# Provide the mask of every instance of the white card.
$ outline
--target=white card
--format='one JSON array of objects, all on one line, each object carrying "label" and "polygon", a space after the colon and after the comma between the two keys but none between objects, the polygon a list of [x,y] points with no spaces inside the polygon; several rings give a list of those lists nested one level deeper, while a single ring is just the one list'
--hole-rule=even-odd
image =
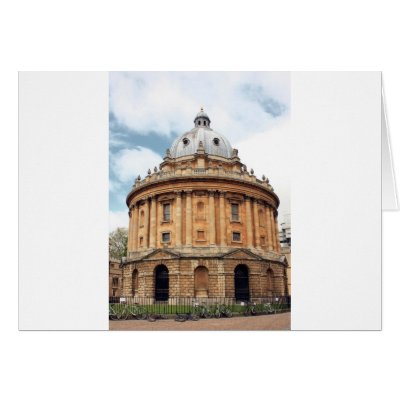
[{"label": "white card", "polygon": [[[203,187],[190,188],[172,184],[173,199],[154,192],[160,208],[154,215],[156,223],[151,222],[152,200],[138,198],[133,207],[147,207],[148,226],[134,222],[129,230],[131,251],[123,261],[121,294],[112,296],[113,284],[109,269],[108,241],[109,225],[109,152],[112,136],[109,132],[109,74],[96,72],[21,72],[19,78],[19,153],[20,157],[19,208],[19,326],[21,330],[109,330],[109,297],[116,297],[120,306],[137,302],[149,312],[159,303],[168,304],[169,314],[181,311],[178,304],[191,305],[183,314],[197,310],[202,302],[215,314],[215,306],[230,306],[235,317],[195,321],[200,329],[256,329],[331,330],[381,330],[381,211],[398,209],[387,122],[380,72],[206,73],[181,73],[188,87],[194,87],[193,103],[199,101],[203,80],[213,83],[208,90],[221,94],[208,102],[214,113],[206,118],[200,114],[201,131],[192,124],[198,110],[175,106],[182,97],[170,73],[148,74],[144,83],[157,88],[151,92],[133,88],[119,105],[119,121],[134,130],[153,121],[154,127],[169,134],[168,139],[185,149],[184,130],[198,129],[190,138],[197,147],[183,156],[202,159],[199,135],[207,148],[204,166],[188,167],[186,158],[174,162],[174,176],[181,174],[180,181],[189,186],[204,173],[210,181]],[[292,230],[291,249],[269,248],[273,231],[262,211],[268,209],[268,186],[262,177],[263,170],[250,171],[251,165],[264,166],[273,187],[277,181],[276,195],[283,197],[280,206],[290,210]],[[287,108],[287,136],[272,135],[275,124],[254,108],[255,102],[262,103],[260,92],[254,92],[244,100],[234,91],[244,83],[257,83],[270,102],[267,110],[284,104]],[[157,274],[156,265],[144,260],[158,254],[163,265],[171,262],[163,250],[180,260],[196,255],[192,272],[171,272],[167,299],[156,299]],[[224,137],[241,145],[239,152],[240,162],[249,168],[233,170],[234,153],[223,153]],[[193,207],[192,244],[187,237],[189,197],[194,201],[204,197],[205,214]],[[121,203],[125,208],[126,182],[135,183],[135,163],[128,159],[127,168],[118,172],[132,175],[115,182],[122,184]],[[248,277],[245,298],[238,296],[236,277],[241,264],[247,265]],[[143,321],[112,321],[111,329],[146,329]],[[172,320],[153,322],[152,329],[189,329],[187,325]],[[166,114],[132,114],[129,107],[140,108],[145,101]],[[148,164],[143,166],[145,179],[150,167],[149,181],[162,177],[160,169],[155,170],[150,146]],[[241,182],[236,192],[231,185],[213,190],[218,178],[227,183],[229,173]],[[207,284],[198,285],[195,267],[207,263]],[[133,148],[148,148],[140,141],[118,150],[128,158]],[[238,121],[239,131],[230,128],[220,136],[206,136],[230,125],[228,121]],[[281,312],[277,304],[290,297],[291,314]],[[133,278],[135,260],[140,258],[137,288]],[[290,272],[280,264],[280,257],[290,262],[291,280],[284,276]],[[283,86],[289,88],[289,101],[277,90]],[[230,208],[223,223],[220,204]],[[258,141],[252,153],[246,146],[256,137]],[[118,161],[110,150],[110,168]],[[177,286],[171,282],[185,281],[187,275],[189,284]],[[266,192],[246,192],[252,186]],[[209,266],[218,259],[219,271]],[[247,312],[258,314],[247,319],[242,316]],[[271,287],[268,275],[272,270],[274,283]],[[141,228],[146,235],[140,248]],[[167,207],[162,215],[162,204],[171,204],[171,210]],[[138,115],[141,120],[129,120],[129,115]],[[235,139],[240,132],[248,141]],[[262,307],[272,303],[272,313]],[[253,269],[258,256],[259,272]],[[183,157],[178,151],[171,159]],[[231,263],[235,253],[238,266]],[[236,222],[236,204],[240,214]],[[126,206],[126,227],[129,220]],[[189,90],[184,98],[191,99]],[[289,182],[287,194],[284,182]],[[252,207],[248,212],[247,199]]]}]

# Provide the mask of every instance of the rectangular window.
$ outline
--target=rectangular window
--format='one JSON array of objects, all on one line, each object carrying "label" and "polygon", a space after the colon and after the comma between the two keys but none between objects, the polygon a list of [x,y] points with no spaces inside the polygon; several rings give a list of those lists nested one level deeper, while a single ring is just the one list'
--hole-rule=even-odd
[{"label": "rectangular window", "polygon": [[232,221],[239,221],[239,205],[237,204],[231,204],[231,217]]},{"label": "rectangular window", "polygon": [[240,242],[241,240],[241,236],[240,232],[233,232],[232,236],[232,240],[236,242]]},{"label": "rectangular window", "polygon": [[265,236],[261,236],[260,239],[261,244],[263,247],[266,243]]},{"label": "rectangular window", "polygon": [[170,204],[168,203],[163,205],[163,221],[170,221]]},{"label": "rectangular window", "polygon": [[113,277],[112,280],[112,284],[115,288],[116,285],[118,288],[118,279],[119,281],[118,277]]},{"label": "rectangular window", "polygon": [[197,231],[197,239],[200,240],[205,240],[205,232],[203,231]]},{"label": "rectangular window", "polygon": [[162,235],[162,242],[165,243],[170,242],[170,233],[168,232],[163,232]]},{"label": "rectangular window", "polygon": [[144,246],[143,245],[143,237],[140,237],[139,242],[140,247]]}]

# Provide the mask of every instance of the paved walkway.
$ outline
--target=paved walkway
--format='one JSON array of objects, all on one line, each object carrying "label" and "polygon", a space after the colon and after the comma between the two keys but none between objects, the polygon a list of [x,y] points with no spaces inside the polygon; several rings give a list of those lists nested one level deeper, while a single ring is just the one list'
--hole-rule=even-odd
[{"label": "paved walkway", "polygon": [[110,321],[109,330],[134,330],[153,331],[157,330],[168,331],[202,331],[225,330],[234,330],[238,331],[245,330],[290,330],[290,323],[291,313],[284,313],[283,314],[256,316],[213,319],[203,319],[196,321],[177,322],[172,319],[166,320],[158,320],[155,322],[133,320],[121,321]]}]

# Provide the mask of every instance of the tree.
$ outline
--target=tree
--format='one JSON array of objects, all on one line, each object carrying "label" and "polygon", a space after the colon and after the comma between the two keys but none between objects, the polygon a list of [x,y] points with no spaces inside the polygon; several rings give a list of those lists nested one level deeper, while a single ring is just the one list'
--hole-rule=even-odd
[{"label": "tree", "polygon": [[109,257],[115,259],[121,260],[122,257],[126,257],[127,255],[128,229],[124,228],[118,228],[112,232],[110,232],[109,237]]}]

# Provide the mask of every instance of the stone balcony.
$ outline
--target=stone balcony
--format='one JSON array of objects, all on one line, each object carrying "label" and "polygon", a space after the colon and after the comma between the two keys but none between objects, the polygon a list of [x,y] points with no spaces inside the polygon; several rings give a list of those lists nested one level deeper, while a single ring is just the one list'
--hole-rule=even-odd
[{"label": "stone balcony", "polygon": [[133,190],[151,183],[177,178],[186,177],[198,177],[203,176],[219,178],[220,177],[233,179],[237,181],[253,183],[261,186],[265,189],[267,189],[273,192],[274,191],[273,187],[269,184],[269,180],[264,177],[266,179],[260,180],[253,174],[252,174],[247,171],[234,171],[225,169],[220,167],[199,168],[185,167],[187,168],[177,169],[170,171],[157,171],[149,174],[143,179],[137,178],[133,186]]}]

